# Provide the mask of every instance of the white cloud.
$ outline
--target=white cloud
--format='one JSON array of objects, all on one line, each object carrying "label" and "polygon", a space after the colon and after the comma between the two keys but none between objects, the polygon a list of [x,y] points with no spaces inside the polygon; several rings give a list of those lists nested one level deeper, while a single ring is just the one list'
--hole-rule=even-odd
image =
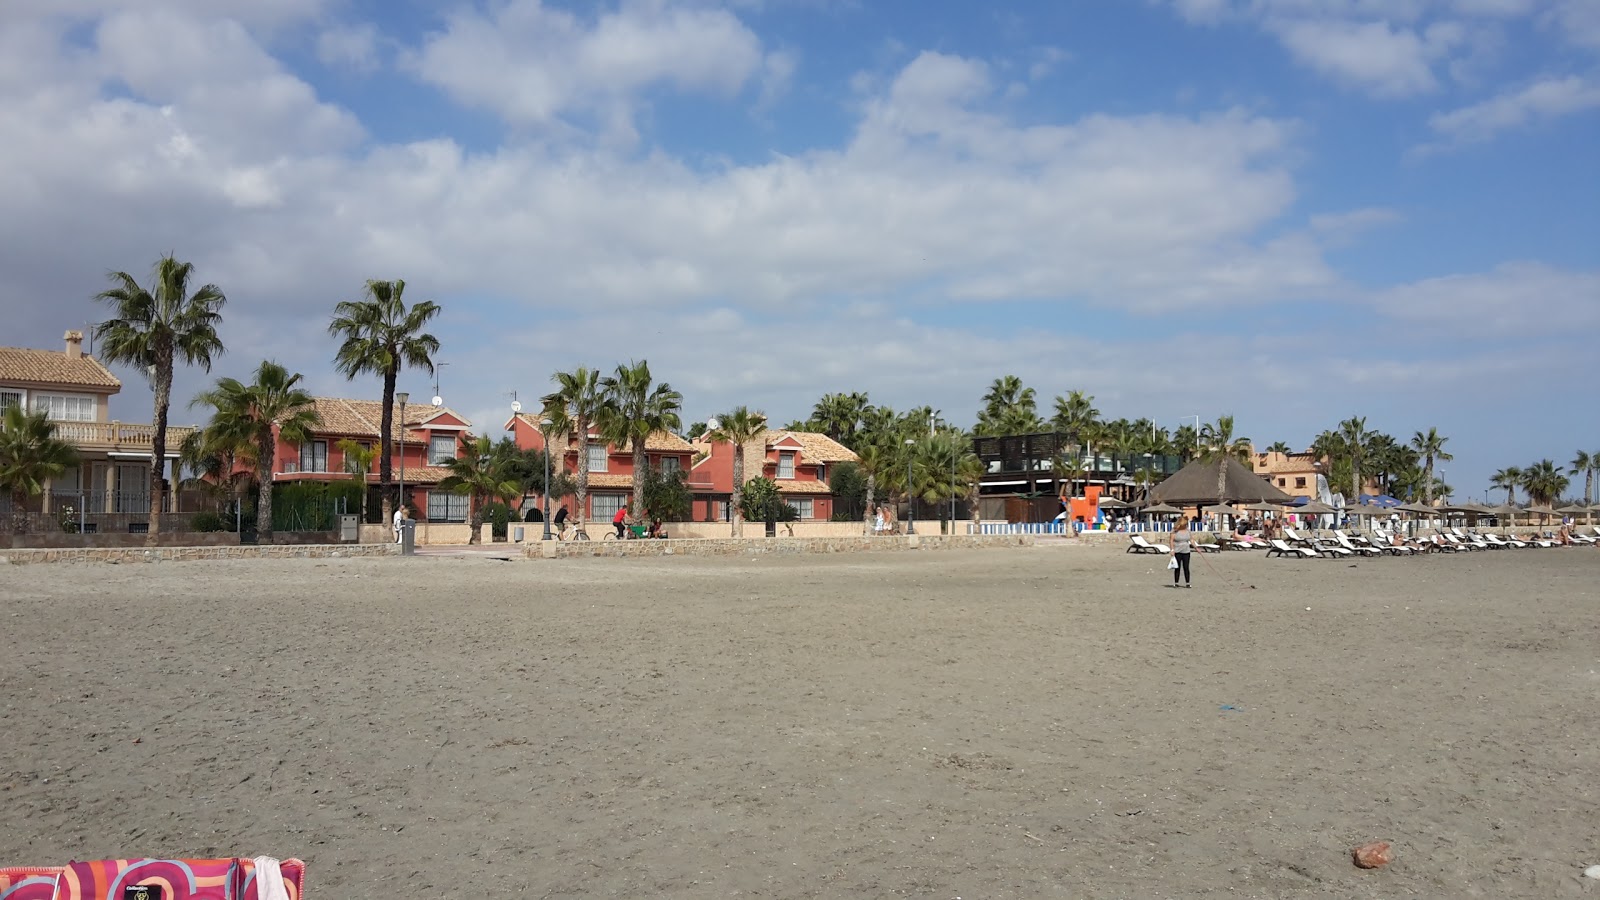
[{"label": "white cloud", "polygon": [[1536,121],[1553,119],[1600,107],[1600,84],[1578,76],[1542,80],[1518,91],[1505,93],[1477,104],[1433,116],[1430,120],[1431,128],[1443,136],[1457,143],[1487,140],[1504,131],[1521,127]]},{"label": "white cloud", "polygon": [[1541,19],[1546,25],[1565,37],[1569,42],[1600,51],[1600,4],[1592,0],[1552,0]]},{"label": "white cloud", "polygon": [[1431,66],[1461,40],[1459,29],[1449,25],[1437,25],[1420,34],[1410,28],[1396,28],[1384,22],[1352,22],[1333,20],[1301,20],[1276,25],[1275,29],[1289,50],[1304,64],[1338,80],[1368,89],[1379,96],[1400,97],[1433,91],[1438,85]]},{"label": "white cloud", "polygon": [[[653,85],[669,85],[682,91],[732,96],[761,71],[765,62],[759,38],[728,10],[650,2],[633,3],[588,20],[533,0],[507,0],[486,14],[461,9],[450,16],[445,31],[430,35],[411,60],[417,74],[467,104],[487,109],[518,125],[543,126],[599,106],[617,129],[629,129],[634,94]],[[781,59],[770,64],[781,73],[784,64]]]},{"label": "white cloud", "polygon": [[1600,272],[1572,272],[1533,262],[1506,263],[1484,273],[1433,278],[1377,292],[1371,301],[1381,314],[1427,328],[1432,333],[1515,341],[1533,338],[1547,338],[1554,334],[1589,337],[1600,327]]},{"label": "white cloud", "polygon": [[[277,26],[315,19],[337,0],[191,0],[161,0],[159,9],[183,16],[234,20],[248,25]],[[156,8],[156,3],[130,3],[126,0],[7,0],[0,8],[0,24],[19,21],[35,21],[46,18],[86,21],[135,9],[148,10]]]},{"label": "white cloud", "polygon": [[364,73],[375,71],[379,66],[377,29],[370,23],[350,26],[338,26],[326,29],[318,36],[316,47],[318,59],[328,67],[345,68]]}]

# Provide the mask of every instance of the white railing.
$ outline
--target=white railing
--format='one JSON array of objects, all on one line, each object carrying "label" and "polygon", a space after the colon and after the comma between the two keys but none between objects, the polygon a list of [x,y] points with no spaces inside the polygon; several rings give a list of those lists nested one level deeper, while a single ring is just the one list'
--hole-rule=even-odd
[{"label": "white railing", "polygon": [[[99,446],[145,448],[151,447],[154,441],[155,429],[153,425],[140,424],[85,422],[55,422],[56,434],[59,439],[78,446]],[[194,430],[188,427],[170,426],[167,430],[167,447],[174,450]]]}]

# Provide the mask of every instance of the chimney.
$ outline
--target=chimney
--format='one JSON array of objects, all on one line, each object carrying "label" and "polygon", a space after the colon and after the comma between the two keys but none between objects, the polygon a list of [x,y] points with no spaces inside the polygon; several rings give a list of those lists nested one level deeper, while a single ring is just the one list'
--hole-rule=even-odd
[{"label": "chimney", "polygon": [[66,331],[64,336],[65,342],[65,353],[69,359],[77,359],[83,356],[82,347],[84,336],[83,332],[74,330]]}]

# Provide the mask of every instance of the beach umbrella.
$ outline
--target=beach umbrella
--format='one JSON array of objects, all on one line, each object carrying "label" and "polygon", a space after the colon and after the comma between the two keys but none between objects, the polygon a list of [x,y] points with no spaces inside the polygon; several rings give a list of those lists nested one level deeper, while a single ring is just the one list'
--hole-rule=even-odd
[{"label": "beach umbrella", "polygon": [[1311,501],[1289,510],[1296,513],[1311,515],[1333,514],[1338,512],[1337,510],[1316,500]]},{"label": "beach umbrella", "polygon": [[1123,509],[1130,508],[1134,505],[1110,496],[1100,496],[1098,503],[1099,508],[1112,509]]},{"label": "beach umbrella", "polygon": [[1262,512],[1276,512],[1281,511],[1285,508],[1280,504],[1263,502],[1257,502],[1242,507],[1243,510]]},{"label": "beach umbrella", "polygon": [[1437,514],[1439,510],[1433,507],[1419,503],[1407,503],[1395,508],[1401,512],[1416,515],[1432,515]]},{"label": "beach umbrella", "polygon": [[1165,503],[1156,503],[1156,504],[1144,507],[1139,511],[1143,514],[1161,514],[1172,515],[1181,514],[1183,510]]},{"label": "beach umbrella", "polygon": [[1240,515],[1241,511],[1227,504],[1222,504],[1218,505],[1210,505],[1205,507],[1205,511],[1218,515],[1226,515],[1235,516]]},{"label": "beach umbrella", "polygon": [[1569,505],[1556,509],[1555,512],[1565,515],[1588,515],[1592,512],[1592,508],[1577,504],[1569,504]]}]

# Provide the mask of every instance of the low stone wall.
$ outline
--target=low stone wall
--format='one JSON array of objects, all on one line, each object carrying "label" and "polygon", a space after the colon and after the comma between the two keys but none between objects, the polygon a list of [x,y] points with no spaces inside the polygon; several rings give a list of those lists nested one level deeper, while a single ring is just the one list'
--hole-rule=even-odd
[{"label": "low stone wall", "polygon": [[264,559],[398,556],[399,546],[389,543],[372,545],[345,544],[244,546],[116,548],[64,548],[0,550],[0,563],[20,564],[77,562],[130,563],[232,559]]},{"label": "low stone wall", "polygon": [[[863,522],[793,522],[777,524],[777,535],[784,538],[828,538],[865,536]],[[663,530],[673,539],[729,539],[731,526],[729,522],[663,522]],[[543,525],[538,522],[512,522],[508,533],[513,539],[516,527],[524,527],[524,543],[536,543],[542,539]],[[939,536],[941,523],[936,520],[916,521],[918,535]],[[764,538],[765,523],[746,521],[743,532],[746,538]],[[589,522],[585,528],[593,538],[598,539],[614,527],[608,523]],[[956,524],[956,534],[966,535],[972,523],[968,520],[958,520]],[[491,542],[491,525],[485,522],[481,534],[481,541],[486,544]]]},{"label": "low stone wall", "polygon": [[0,533],[0,549],[74,549],[143,548],[147,546],[184,547],[238,546],[238,534],[229,532],[163,532],[157,535],[122,533],[71,534],[64,532],[16,535]]},{"label": "low stone wall", "polygon": [[816,554],[1032,546],[1036,542],[1033,535],[929,535],[866,537],[857,535],[852,537],[794,538],[731,538],[611,541],[536,541],[525,544],[524,553],[530,558],[549,558],[556,559],[590,557],[626,558],[674,556],[724,556],[778,554]]}]

